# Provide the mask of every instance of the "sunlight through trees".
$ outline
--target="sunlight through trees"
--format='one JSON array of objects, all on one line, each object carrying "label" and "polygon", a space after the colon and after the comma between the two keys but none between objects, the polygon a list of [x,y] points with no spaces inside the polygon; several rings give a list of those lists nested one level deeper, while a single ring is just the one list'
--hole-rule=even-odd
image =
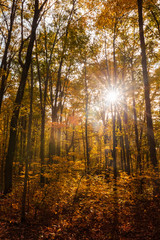
[{"label": "sunlight through trees", "polygon": [[[128,235],[131,240],[135,233],[136,239],[144,239],[145,220],[149,227],[148,239],[159,239],[160,229],[158,225],[160,217],[158,212],[160,196],[159,191],[160,127],[160,0],[154,0],[90,0],[60,0],[56,1],[48,0],[1,0],[0,5],[0,178],[0,198],[2,221],[10,223],[14,222],[26,224],[30,221],[41,222],[44,230],[43,215],[51,228],[46,238],[45,232],[42,239],[124,239]],[[5,239],[11,239],[10,235],[5,235],[3,223],[1,223],[0,238]],[[142,225],[138,227],[138,210],[143,216]],[[29,236],[27,232],[23,239],[41,239]],[[156,220],[152,217],[154,211],[157,211]],[[15,232],[15,239],[22,239]],[[6,210],[7,203],[10,210]],[[156,228],[153,221],[157,221]],[[130,217],[127,217],[127,210]]]}]

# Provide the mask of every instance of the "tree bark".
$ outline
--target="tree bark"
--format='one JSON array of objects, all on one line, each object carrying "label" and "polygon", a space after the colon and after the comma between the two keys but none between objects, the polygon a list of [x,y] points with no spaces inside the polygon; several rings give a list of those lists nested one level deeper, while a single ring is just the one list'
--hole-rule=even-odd
[{"label": "tree bark", "polygon": [[138,128],[137,117],[136,105],[135,98],[134,87],[135,83],[134,76],[133,68],[132,71],[132,87],[133,85],[132,89],[133,91],[132,95],[133,107],[134,123],[135,137],[136,146],[137,150],[137,166],[139,167],[140,173],[141,174],[142,167],[141,164],[141,150],[139,138]]},{"label": "tree bark", "polygon": [[112,110],[111,108],[112,114],[112,120],[113,136],[113,149],[112,153],[113,161],[113,165],[114,177],[116,180],[117,176],[117,163],[116,148],[117,144],[116,131],[116,106],[114,104],[113,109],[111,105]]},{"label": "tree bark", "polygon": [[150,96],[150,88],[148,72],[147,68],[147,64],[146,49],[144,36],[143,23],[142,4],[142,0],[137,0],[138,5],[138,9],[139,27],[139,32],[141,51],[142,60],[143,78],[144,87],[145,103],[145,109],[147,124],[147,135],[149,150],[151,163],[153,164],[154,168],[157,168],[158,163],[156,153],[156,147],[154,135],[153,126],[151,109]]},{"label": "tree bark", "polygon": [[24,184],[23,188],[22,203],[21,220],[21,222],[23,222],[25,221],[25,217],[26,201],[27,188],[28,174],[28,167],[29,161],[31,157],[31,135],[32,119],[32,115],[33,109],[32,111],[33,99],[33,69],[31,65],[31,82],[30,99],[30,109],[29,118],[28,129],[27,146],[27,155],[25,159],[26,159],[25,164],[25,171]]},{"label": "tree bark", "polygon": [[128,134],[128,117],[127,110],[128,112],[127,107],[127,103],[125,104],[124,117],[124,128],[125,140],[126,156],[126,161],[127,159],[126,164],[126,170],[129,175],[130,175],[130,148]]},{"label": "tree bark", "polygon": [[90,158],[89,149],[88,134],[88,88],[87,81],[86,66],[86,59],[85,61],[85,74],[84,78],[85,82],[85,135],[86,151],[86,161],[87,159],[86,164],[87,162],[86,167],[87,167],[86,172],[89,173],[90,171]]},{"label": "tree bark", "polygon": [[[116,180],[117,175],[117,159],[116,148],[117,144],[116,131],[116,106],[114,104],[113,109],[111,105],[112,117],[113,134],[113,149],[112,153],[113,159],[114,177]],[[114,26],[114,30],[113,43],[113,65],[114,71],[113,82],[116,87],[117,79],[117,70],[116,57],[115,52],[116,54],[116,33],[117,21]]]},{"label": "tree bark", "polygon": [[121,133],[120,139],[121,153],[121,166],[122,170],[125,170],[126,172],[126,158],[125,151],[124,140],[122,132],[122,123],[121,118],[119,112],[118,115],[118,121],[119,129]]},{"label": "tree bark", "polygon": [[1,70],[5,71],[2,74],[2,78],[0,90],[0,112],[1,114],[1,110],[3,98],[4,95],[6,82],[7,78],[6,74],[7,66],[7,57],[10,44],[11,40],[13,25],[15,17],[15,14],[17,6],[17,0],[13,0],[12,6],[11,8],[10,25],[8,33],[7,41],[6,44],[4,54],[3,56],[1,65],[0,70]]}]

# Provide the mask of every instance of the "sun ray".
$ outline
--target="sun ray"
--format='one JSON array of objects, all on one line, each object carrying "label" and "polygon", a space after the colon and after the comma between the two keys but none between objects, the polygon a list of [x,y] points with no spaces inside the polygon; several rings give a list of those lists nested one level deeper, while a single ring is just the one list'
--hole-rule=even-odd
[{"label": "sun ray", "polygon": [[106,90],[108,91],[105,92],[105,96],[104,99],[107,105],[110,104],[118,104],[122,99],[122,94],[119,88],[112,87]]}]

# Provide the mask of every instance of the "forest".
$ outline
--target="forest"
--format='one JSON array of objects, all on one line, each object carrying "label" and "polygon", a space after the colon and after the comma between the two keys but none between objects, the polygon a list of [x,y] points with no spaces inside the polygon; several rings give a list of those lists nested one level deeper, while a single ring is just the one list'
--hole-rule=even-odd
[{"label": "forest", "polygon": [[38,240],[42,239],[77,240],[126,240],[130,239],[143,240],[160,240],[160,180],[159,176],[160,160],[160,0],[0,0],[0,239],[9,240]]}]

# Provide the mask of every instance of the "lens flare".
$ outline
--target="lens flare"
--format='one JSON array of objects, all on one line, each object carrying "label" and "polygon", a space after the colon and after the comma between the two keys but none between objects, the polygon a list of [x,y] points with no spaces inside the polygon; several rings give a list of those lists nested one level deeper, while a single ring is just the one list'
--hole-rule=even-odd
[{"label": "lens flare", "polygon": [[106,101],[111,104],[116,104],[120,99],[121,98],[120,93],[118,89],[113,89],[115,88],[108,90],[106,94]]}]

